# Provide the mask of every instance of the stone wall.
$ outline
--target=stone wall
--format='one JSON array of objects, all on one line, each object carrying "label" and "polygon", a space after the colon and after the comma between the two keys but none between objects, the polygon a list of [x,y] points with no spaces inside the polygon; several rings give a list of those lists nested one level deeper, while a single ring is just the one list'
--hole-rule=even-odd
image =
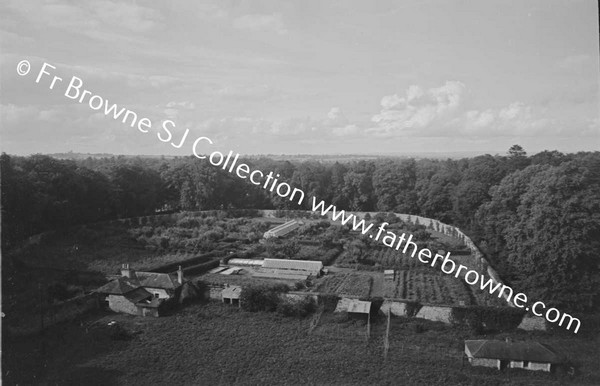
[{"label": "stone wall", "polygon": [[123,296],[119,295],[108,295],[109,308],[114,311],[117,312],[125,313],[133,315],[138,315],[139,313],[138,307]]}]

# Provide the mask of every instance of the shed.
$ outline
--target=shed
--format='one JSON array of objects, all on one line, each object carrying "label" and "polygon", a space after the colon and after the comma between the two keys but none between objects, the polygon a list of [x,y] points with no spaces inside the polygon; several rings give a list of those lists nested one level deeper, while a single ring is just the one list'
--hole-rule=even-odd
[{"label": "shed", "polygon": [[498,369],[511,368],[519,368],[528,370],[551,371],[553,365],[557,365],[563,362],[563,358],[549,346],[538,342],[519,342],[492,340],[465,340],[465,353],[470,363],[474,366],[494,367]]},{"label": "shed", "polygon": [[367,301],[353,300],[349,302],[347,311],[350,315],[350,313],[359,314],[370,314],[371,308],[371,302]]},{"label": "shed", "polygon": [[223,303],[230,304],[238,304],[238,306],[241,306],[240,299],[242,291],[242,288],[239,286],[229,286],[225,288],[224,288],[222,292],[222,299]]}]

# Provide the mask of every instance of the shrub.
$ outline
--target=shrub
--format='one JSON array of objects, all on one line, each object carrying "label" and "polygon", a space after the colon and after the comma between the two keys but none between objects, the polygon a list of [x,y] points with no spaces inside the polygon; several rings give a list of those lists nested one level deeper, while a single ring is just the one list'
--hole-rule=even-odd
[{"label": "shrub", "polygon": [[505,307],[470,306],[472,307],[453,308],[451,315],[451,322],[457,324],[464,324],[468,326],[475,332],[483,333],[484,327],[488,330],[508,330],[517,328],[525,314],[524,310]]},{"label": "shrub", "polygon": [[422,323],[417,323],[415,324],[414,325],[414,329],[415,333],[422,333],[426,331],[426,328],[424,324]]},{"label": "shrub", "polygon": [[288,299],[281,299],[277,307],[277,312],[285,316],[294,317],[304,317],[312,313],[316,310],[316,305],[313,299],[309,297],[307,297],[300,300]]},{"label": "shrub", "polygon": [[241,306],[244,310],[252,312],[263,311],[267,311],[271,312],[276,310],[280,301],[280,295],[288,291],[289,289],[285,284],[274,284],[270,285],[266,284],[261,284],[259,285],[251,285],[243,288],[240,300],[241,302]]},{"label": "shrub", "polygon": [[176,225],[177,227],[188,228],[190,229],[199,227],[202,223],[203,222],[199,219],[192,217],[185,217],[177,221]]}]

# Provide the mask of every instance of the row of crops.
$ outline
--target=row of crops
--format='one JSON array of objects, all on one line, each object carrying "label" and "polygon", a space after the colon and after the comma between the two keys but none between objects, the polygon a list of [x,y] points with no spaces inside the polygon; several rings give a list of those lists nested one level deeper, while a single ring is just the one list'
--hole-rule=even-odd
[{"label": "row of crops", "polygon": [[357,296],[363,298],[369,297],[373,282],[373,278],[370,276],[357,273],[337,273],[323,278],[317,285],[314,290],[315,292],[326,293],[336,293],[342,295]]},{"label": "row of crops", "polygon": [[384,296],[388,298],[404,299],[415,301],[422,303],[441,304],[468,305],[472,304],[471,297],[467,288],[459,281],[453,278],[434,271],[429,272],[424,270],[400,270],[396,272],[394,281],[384,281]]}]

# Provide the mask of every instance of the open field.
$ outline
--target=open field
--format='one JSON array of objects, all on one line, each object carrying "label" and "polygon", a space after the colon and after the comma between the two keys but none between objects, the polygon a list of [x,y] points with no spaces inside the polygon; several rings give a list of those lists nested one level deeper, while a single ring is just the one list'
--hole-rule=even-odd
[{"label": "open field", "polygon": [[[385,318],[373,318],[370,341],[366,342],[364,321],[348,319],[344,314],[325,314],[316,329],[309,334],[311,317],[301,319],[287,318],[274,313],[249,313],[217,303],[193,305],[169,317],[155,319],[113,314],[95,316],[82,323],[55,326],[40,336],[4,340],[3,379],[5,384],[122,384],[139,385],[162,384],[295,384],[361,385],[370,384],[526,385],[600,384],[600,370],[596,363],[600,355],[598,342],[583,336],[563,338],[542,334],[512,333],[514,339],[527,339],[531,337],[554,346],[574,359],[579,369],[575,379],[564,375],[515,370],[499,372],[493,369],[461,367],[463,340],[473,338],[466,329],[402,318],[392,318],[389,355],[385,360],[382,354]],[[131,340],[111,340],[105,325],[113,319],[133,334]],[[418,322],[425,327],[425,332],[415,333],[415,326]],[[486,338],[504,338],[500,335]]]}]

